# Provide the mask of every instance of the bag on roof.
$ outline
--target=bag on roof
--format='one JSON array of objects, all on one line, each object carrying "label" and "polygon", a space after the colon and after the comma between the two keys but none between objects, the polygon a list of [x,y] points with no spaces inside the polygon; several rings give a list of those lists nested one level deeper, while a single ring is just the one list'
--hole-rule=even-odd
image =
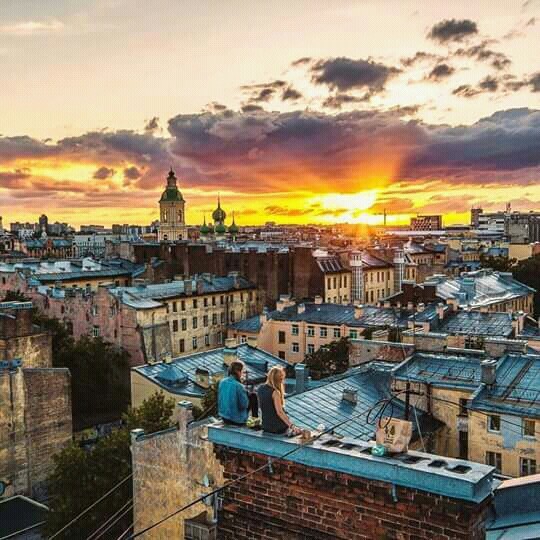
[{"label": "bag on roof", "polygon": [[376,439],[377,444],[384,446],[389,453],[402,453],[408,451],[408,445],[412,437],[412,422],[395,418],[383,417],[385,418],[380,419],[377,426]]}]

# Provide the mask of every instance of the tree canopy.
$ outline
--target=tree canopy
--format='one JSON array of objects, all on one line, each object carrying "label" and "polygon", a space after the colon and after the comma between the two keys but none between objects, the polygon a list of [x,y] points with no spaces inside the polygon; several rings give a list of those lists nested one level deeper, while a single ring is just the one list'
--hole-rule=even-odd
[{"label": "tree canopy", "polygon": [[305,360],[305,364],[309,367],[312,377],[317,380],[345,372],[349,366],[349,339],[344,337],[338,341],[334,341],[327,345],[320,348],[313,353],[306,355]]},{"label": "tree canopy", "polygon": [[535,256],[519,261],[512,269],[513,276],[519,281],[537,290],[534,296],[534,313],[535,317],[540,316],[540,255],[535,255]]},{"label": "tree canopy", "polygon": [[[174,403],[173,399],[166,399],[163,393],[156,393],[142,403],[140,407],[130,410],[125,416],[125,426],[100,440],[91,449],[83,449],[73,443],[54,457],[55,468],[48,480],[49,508],[45,530],[46,537],[52,535],[132,473],[129,429],[142,428],[147,433],[163,430],[171,426]],[[100,503],[70,526],[57,539],[87,538],[118,511],[120,516],[126,503],[128,509],[132,496],[132,479],[127,479]],[[132,523],[132,514],[129,510],[126,515],[106,534],[105,538],[116,538]]]}]

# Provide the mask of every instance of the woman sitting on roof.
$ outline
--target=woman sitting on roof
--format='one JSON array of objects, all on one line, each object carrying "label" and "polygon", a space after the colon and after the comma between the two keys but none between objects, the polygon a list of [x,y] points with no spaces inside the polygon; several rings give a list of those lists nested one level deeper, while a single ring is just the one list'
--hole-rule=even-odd
[{"label": "woman sitting on roof", "polygon": [[262,415],[262,426],[264,431],[269,433],[282,434],[289,432],[292,434],[297,434],[301,432],[300,428],[295,427],[287,415],[284,409],[284,388],[285,372],[283,368],[279,366],[274,366],[268,371],[266,383],[260,386],[258,390],[259,403]]},{"label": "woman sitting on roof", "polygon": [[255,394],[249,395],[242,382],[244,371],[244,363],[238,360],[231,362],[228,372],[229,376],[220,381],[218,388],[218,414],[225,424],[241,426],[245,425],[248,420],[250,409],[254,417],[258,416],[258,407]]}]

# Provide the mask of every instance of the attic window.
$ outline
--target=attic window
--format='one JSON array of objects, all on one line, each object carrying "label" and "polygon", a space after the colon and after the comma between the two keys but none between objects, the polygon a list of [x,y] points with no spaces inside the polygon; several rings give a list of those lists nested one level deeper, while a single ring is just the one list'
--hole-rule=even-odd
[{"label": "attic window", "polygon": [[459,464],[461,465],[456,465],[456,466],[452,468],[450,467],[446,469],[450,471],[451,472],[456,472],[454,473],[464,474],[470,471],[471,469],[471,467],[463,465]]},{"label": "attic window", "polygon": [[446,461],[442,460],[435,460],[428,464],[429,467],[436,468],[442,468],[447,466],[448,465]]}]

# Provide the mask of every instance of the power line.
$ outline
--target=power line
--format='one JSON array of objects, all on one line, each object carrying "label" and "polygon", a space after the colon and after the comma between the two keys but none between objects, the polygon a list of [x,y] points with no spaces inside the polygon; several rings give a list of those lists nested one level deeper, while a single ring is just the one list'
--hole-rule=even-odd
[{"label": "power line", "polygon": [[[134,505],[133,501],[111,524],[96,537],[96,540],[98,540],[103,537],[103,535],[107,532],[123,518],[127,513],[131,511]],[[128,529],[128,530],[133,526],[131,523]],[[121,534],[125,534],[125,532]]]},{"label": "power line", "polygon": [[45,524],[47,522],[43,521],[41,522],[40,522],[20,530],[14,532],[0,538],[0,540],[6,540],[14,538],[23,533],[28,532],[32,530]]},{"label": "power line", "polygon": [[97,500],[81,512],[65,525],[51,536],[50,535],[49,540],[53,540],[55,538],[83,516],[85,515],[98,504],[106,498],[134,475],[131,473],[128,475],[114,486]]},{"label": "power line", "polygon": [[101,524],[95,531],[88,536],[86,540],[95,540],[101,536],[103,528],[105,527],[120,513],[134,500],[130,497],[125,504],[120,507],[106,522]]},{"label": "power line", "polygon": [[[282,460],[303,448],[308,444],[310,444],[324,435],[332,432],[336,429],[345,424],[359,418],[369,411],[373,409],[381,402],[394,400],[396,396],[393,396],[387,400],[381,400],[374,405],[363,410],[360,413],[337,424],[320,433],[309,441],[304,442],[277,458],[268,458],[267,463],[239,477],[192,501],[178,509],[133,535],[128,538],[132,540],[142,535],[175,516],[190,508],[196,504],[226,489],[232,485],[245,479],[260,471],[270,467],[274,461]],[[386,408],[386,404],[381,411],[382,412]]]}]

